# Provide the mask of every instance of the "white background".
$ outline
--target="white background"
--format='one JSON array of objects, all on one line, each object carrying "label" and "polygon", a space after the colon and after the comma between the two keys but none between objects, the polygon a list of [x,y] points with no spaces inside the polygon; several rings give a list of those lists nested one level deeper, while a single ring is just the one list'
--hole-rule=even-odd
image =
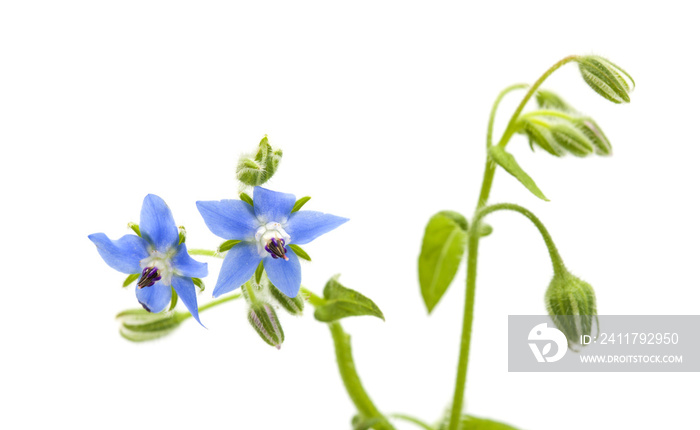
[{"label": "white background", "polygon": [[[188,320],[172,337],[147,344],[131,344],[118,335],[115,313],[137,305],[132,288],[120,288],[124,276],[105,266],[86,235],[102,231],[114,239],[127,233],[126,222],[138,220],[142,197],[151,192],[166,199],[178,223],[187,226],[189,247],[215,247],[222,241],[206,229],[194,201],[236,197],[234,166],[240,153],[252,150],[263,135],[286,152],[271,189],[314,197],[305,208],[346,216],[352,221],[305,247],[315,261],[303,266],[304,284],[319,293],[328,277],[341,272],[343,284],[369,295],[384,311],[387,323],[369,317],[347,320],[361,376],[371,396],[384,412],[407,412],[435,422],[452,397],[464,293],[464,270],[429,318],[419,295],[416,264],[425,222],[443,208],[472,214],[483,170],[485,127],[492,100],[504,86],[531,81],[565,55],[595,53],[612,59],[633,74],[638,86],[629,105],[613,105],[587,88],[574,65],[564,67],[545,83],[580,110],[593,115],[614,145],[613,158],[556,159],[543,152],[530,152],[523,137],[515,137],[509,147],[552,202],[540,202],[504,171],[497,172],[491,202],[519,202],[534,211],[549,228],[569,268],[595,286],[601,314],[698,314],[698,281],[697,166],[698,26],[689,2],[666,2],[663,7],[604,2],[395,2],[152,2],[6,2],[0,6],[0,156],[3,297],[0,360],[0,428],[140,428],[273,429],[348,429],[354,411],[336,372],[330,334],[309,312],[303,318],[282,317],[287,338],[280,352],[264,344],[247,324],[243,302],[234,302],[202,314],[207,331]],[[528,429],[651,428],[694,428],[699,375],[666,373],[520,374],[506,372],[506,315],[544,313],[543,297],[552,269],[537,230],[519,215],[503,213],[489,218],[495,233],[482,242],[466,411]],[[211,275],[199,303],[209,301],[220,263],[208,258]],[[520,98],[507,98],[497,124],[497,135]]]}]

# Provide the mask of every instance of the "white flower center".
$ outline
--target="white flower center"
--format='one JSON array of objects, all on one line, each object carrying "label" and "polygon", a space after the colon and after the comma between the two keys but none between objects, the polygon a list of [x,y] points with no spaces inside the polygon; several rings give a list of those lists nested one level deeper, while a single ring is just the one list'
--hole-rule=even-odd
[{"label": "white flower center", "polygon": [[277,241],[284,240],[284,244],[289,244],[291,238],[282,227],[280,223],[274,222],[270,222],[262,226],[256,231],[255,238],[259,255],[263,257],[271,255],[272,254],[265,249],[273,238]]},{"label": "white flower center", "polygon": [[164,253],[158,251],[154,249],[150,249],[150,255],[140,261],[140,266],[143,270],[149,267],[156,267],[161,278],[160,282],[166,285],[171,285],[171,281],[172,277],[176,272],[172,265],[171,259],[175,252],[174,248]]}]

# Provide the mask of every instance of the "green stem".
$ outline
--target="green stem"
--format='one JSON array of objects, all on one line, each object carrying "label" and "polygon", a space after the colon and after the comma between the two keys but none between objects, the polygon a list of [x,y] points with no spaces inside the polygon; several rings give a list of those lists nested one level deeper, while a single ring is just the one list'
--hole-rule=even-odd
[{"label": "green stem", "polygon": [[530,220],[536,227],[539,231],[547,247],[553,266],[555,273],[560,273],[566,270],[564,263],[552,238],[548,231],[541,221],[531,212],[523,207],[515,204],[506,203],[502,203],[489,206],[479,211],[472,221],[473,224],[479,224],[482,218],[483,218],[489,214],[501,210],[510,210],[521,214]]},{"label": "green stem", "polygon": [[372,426],[377,430],[394,430],[394,428],[375,406],[362,385],[354,363],[350,341],[350,337],[343,329],[340,323],[336,321],[328,324],[333,338],[339,372],[347,392],[356,408],[362,417],[366,419],[378,418],[380,421]]},{"label": "green stem", "polygon": [[527,88],[529,84],[520,83],[522,84],[515,84],[504,89],[497,97],[492,107],[489,119],[487,131],[487,148],[492,146],[492,139],[493,129],[495,118],[496,113],[501,101],[504,97],[506,95],[514,90]]},{"label": "green stem", "polygon": [[[343,329],[340,323],[337,321],[328,324],[330,330],[333,338],[339,372],[344,385],[348,394],[360,415],[366,419],[378,418],[381,421],[372,427],[378,430],[394,430],[394,428],[376,407],[363,387],[355,366],[350,343],[350,337]],[[327,301],[306,288],[301,287],[301,292],[308,297],[309,302],[312,306],[316,307],[324,305]]]},{"label": "green stem", "polygon": [[[466,381],[473,317],[474,302],[476,283],[476,272],[478,257],[478,246],[479,238],[474,227],[476,223],[472,222],[468,242],[467,276],[464,313],[463,318],[457,374],[448,430],[458,430],[463,404]],[[553,65],[531,86],[512,115],[498,144],[500,146],[505,147],[515,132],[517,120],[527,103],[546,79],[555,71],[562,66],[577,59],[577,56],[568,56]],[[496,168],[496,163],[487,155],[485,170],[475,212],[475,217],[481,208],[486,206],[492,186]],[[494,104],[489,122],[487,133],[487,148],[491,143],[493,122],[498,105],[505,94],[515,89],[518,85],[507,88],[501,93]]]},{"label": "green stem", "polygon": [[225,256],[215,251],[204,249],[189,249],[188,252],[191,255],[195,255],[206,256],[222,258]]},{"label": "green stem", "polygon": [[388,415],[390,417],[410,422],[426,430],[436,430],[432,426],[417,418],[403,414],[396,413]]},{"label": "green stem", "polygon": [[566,64],[577,59],[579,56],[568,56],[556,63],[551,67],[531,86],[519,105],[514,112],[498,145],[504,147],[505,147],[507,143],[515,132],[515,124],[518,119],[520,114],[527,103],[544,81],[556,70]]}]

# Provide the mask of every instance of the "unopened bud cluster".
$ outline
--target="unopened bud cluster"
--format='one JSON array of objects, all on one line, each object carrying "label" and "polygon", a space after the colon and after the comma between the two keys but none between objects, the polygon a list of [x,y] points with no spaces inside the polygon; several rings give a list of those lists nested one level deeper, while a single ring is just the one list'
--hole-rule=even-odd
[{"label": "unopened bud cluster", "polygon": [[281,160],[283,154],[281,149],[273,149],[269,143],[266,135],[260,142],[257,153],[241,156],[237,166],[236,173],[238,180],[243,184],[249,186],[260,186],[269,180],[275,173]]}]

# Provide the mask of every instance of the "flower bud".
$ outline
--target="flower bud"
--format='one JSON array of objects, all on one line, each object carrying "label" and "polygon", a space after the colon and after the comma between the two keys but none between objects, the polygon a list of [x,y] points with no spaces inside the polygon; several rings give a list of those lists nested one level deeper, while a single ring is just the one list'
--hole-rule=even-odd
[{"label": "flower bud", "polygon": [[264,184],[273,176],[277,169],[282,156],[282,149],[273,149],[269,143],[266,135],[260,142],[257,152],[253,154],[241,156],[236,171],[238,180],[247,186],[258,186]]},{"label": "flower bud", "polygon": [[564,112],[574,112],[574,109],[559,96],[555,93],[547,90],[539,89],[536,94],[536,101],[538,106],[543,109],[549,109],[556,110]]},{"label": "flower bud", "polygon": [[611,145],[607,138],[604,134],[602,130],[592,118],[588,117],[584,117],[577,119],[576,124],[578,128],[588,139],[594,145],[594,150],[597,155],[605,155],[603,156],[611,155],[612,151]]},{"label": "flower bud", "polygon": [[135,342],[149,341],[166,336],[175,331],[183,320],[188,314],[171,311],[158,313],[153,313],[149,312],[144,309],[130,309],[121,312],[116,317],[120,325],[119,331],[122,336],[128,340]]},{"label": "flower bud", "polygon": [[248,314],[248,319],[251,325],[263,340],[270,345],[279,349],[284,340],[284,332],[274,309],[270,304],[262,302],[258,302],[251,305]]},{"label": "flower bud", "polygon": [[552,136],[558,145],[563,148],[568,152],[576,156],[584,157],[592,153],[594,148],[592,142],[590,142],[587,136],[572,123],[568,121],[563,121],[553,125],[550,129]]},{"label": "flower bud", "polygon": [[562,148],[559,145],[553,136],[550,130],[551,125],[544,122],[532,121],[526,119],[522,121],[522,131],[527,135],[531,147],[535,144],[556,157],[564,155],[566,151]]},{"label": "flower bud", "polygon": [[276,302],[283,308],[288,312],[293,315],[302,315],[304,307],[304,300],[302,295],[300,292],[295,298],[291,298],[286,295],[273,285],[269,282],[269,290],[271,295]]},{"label": "flower bud", "polygon": [[557,328],[566,336],[569,346],[573,350],[575,346],[581,344],[581,336],[586,335],[590,336],[593,330],[594,320],[597,327],[597,319],[596,300],[594,291],[590,284],[567,272],[555,274],[546,292],[545,299],[547,310]]},{"label": "flower bud", "polygon": [[631,76],[620,67],[606,59],[599,56],[592,55],[579,57],[577,59],[580,71],[585,82],[595,91],[603,97],[615,103],[630,102],[629,94],[634,88],[635,83]]}]

